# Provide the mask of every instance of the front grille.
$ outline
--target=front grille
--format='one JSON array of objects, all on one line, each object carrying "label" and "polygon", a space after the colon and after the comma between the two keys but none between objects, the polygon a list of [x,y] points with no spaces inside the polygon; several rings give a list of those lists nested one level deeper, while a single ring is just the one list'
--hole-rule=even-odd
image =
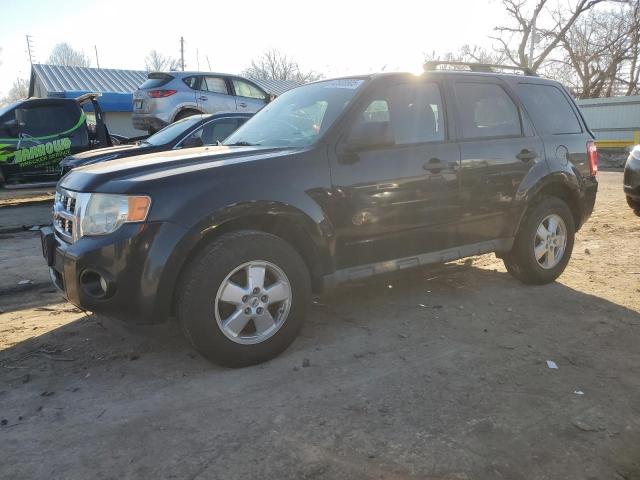
[{"label": "front grille", "polygon": [[53,215],[53,224],[56,231],[62,239],[70,243],[74,241],[74,237],[77,221],[77,217],[76,213],[77,201],[75,194],[71,192],[61,189],[57,189],[55,196]]}]

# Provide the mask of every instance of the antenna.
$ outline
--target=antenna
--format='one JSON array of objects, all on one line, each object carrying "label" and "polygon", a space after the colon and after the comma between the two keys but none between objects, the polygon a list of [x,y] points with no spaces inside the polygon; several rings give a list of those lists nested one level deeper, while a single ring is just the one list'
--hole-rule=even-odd
[{"label": "antenna", "polygon": [[29,60],[31,65],[33,65],[34,61],[35,53],[35,49],[33,43],[33,37],[27,33],[26,38],[27,45]]}]

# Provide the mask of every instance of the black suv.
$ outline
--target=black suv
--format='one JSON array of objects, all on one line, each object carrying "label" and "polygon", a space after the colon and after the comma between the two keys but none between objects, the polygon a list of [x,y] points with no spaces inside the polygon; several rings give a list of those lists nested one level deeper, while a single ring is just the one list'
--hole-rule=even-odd
[{"label": "black suv", "polygon": [[570,260],[575,233],[592,213],[596,194],[597,155],[591,134],[570,94],[559,83],[532,76],[473,71],[435,70],[420,75],[388,73],[320,81],[291,90],[269,104],[219,146],[118,160],[72,170],[58,185],[54,210],[54,226],[42,231],[43,249],[53,280],[71,302],[90,311],[113,313],[137,322],[159,322],[175,315],[195,348],[206,357],[224,365],[239,366],[265,361],[279,354],[294,340],[302,324],[312,292],[377,274],[491,252],[503,259],[508,271],[524,283],[539,284],[555,281]]}]

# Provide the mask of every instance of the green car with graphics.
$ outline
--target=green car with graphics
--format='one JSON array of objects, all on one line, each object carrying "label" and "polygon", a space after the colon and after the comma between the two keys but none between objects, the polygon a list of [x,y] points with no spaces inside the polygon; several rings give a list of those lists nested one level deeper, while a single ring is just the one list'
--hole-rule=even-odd
[{"label": "green car with graphics", "polygon": [[[8,187],[29,184],[58,181],[61,172],[60,163],[67,156],[87,150],[111,145],[111,140],[105,127],[101,111],[97,102],[98,94],[86,94],[76,99],[58,98],[33,98],[20,101],[0,109],[0,183]],[[87,122],[87,117],[82,107],[88,103],[92,103],[96,121],[95,127],[91,128]]]}]

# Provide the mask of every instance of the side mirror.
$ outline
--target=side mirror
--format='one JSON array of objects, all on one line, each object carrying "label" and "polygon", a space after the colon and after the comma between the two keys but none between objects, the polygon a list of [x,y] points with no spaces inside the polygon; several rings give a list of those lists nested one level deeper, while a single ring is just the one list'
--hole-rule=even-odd
[{"label": "side mirror", "polygon": [[11,137],[18,137],[18,136],[20,132],[20,125],[15,118],[11,120],[7,121],[3,124],[2,125],[2,129],[8,133]]},{"label": "side mirror", "polygon": [[191,136],[183,141],[181,145],[182,148],[192,148],[201,147],[204,145],[202,139],[199,137]]},{"label": "side mirror", "polygon": [[339,148],[340,161],[344,163],[353,163],[359,159],[359,153],[364,151],[388,147],[395,145],[395,143],[389,122],[358,122],[352,129],[347,138],[345,143]]},{"label": "side mirror", "polygon": [[276,95],[272,94],[267,94],[267,97],[265,99],[265,103],[270,103],[276,99]]}]

